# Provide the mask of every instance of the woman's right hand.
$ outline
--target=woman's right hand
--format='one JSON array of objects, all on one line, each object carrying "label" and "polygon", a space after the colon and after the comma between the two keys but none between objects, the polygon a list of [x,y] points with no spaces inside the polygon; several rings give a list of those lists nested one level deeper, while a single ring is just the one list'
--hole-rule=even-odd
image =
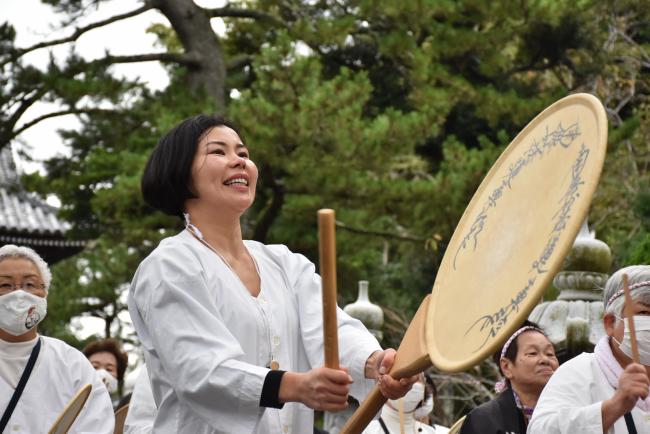
[{"label": "woman's right hand", "polygon": [[300,402],[315,410],[335,412],[346,409],[348,405],[347,401],[349,390],[349,385],[353,382],[346,368],[334,369],[319,367],[304,373],[286,372],[282,378],[278,397],[281,402]]}]

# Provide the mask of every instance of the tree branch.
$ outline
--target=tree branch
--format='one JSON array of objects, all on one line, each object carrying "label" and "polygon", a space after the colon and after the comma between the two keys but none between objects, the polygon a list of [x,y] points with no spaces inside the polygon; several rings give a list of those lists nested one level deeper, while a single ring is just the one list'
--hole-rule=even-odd
[{"label": "tree branch", "polygon": [[25,111],[30,107],[43,96],[47,92],[43,89],[38,89],[29,97],[25,98],[21,101],[20,105],[16,110],[6,122],[12,129],[16,124]]},{"label": "tree branch", "polygon": [[394,233],[379,231],[375,231],[358,228],[351,227],[337,220],[335,223],[336,227],[346,231],[359,234],[379,237],[384,238],[388,238],[421,243],[427,241],[423,238],[419,238],[414,236],[394,234]]},{"label": "tree branch", "polygon": [[638,49],[640,53],[642,58],[647,62],[650,61],[650,58],[643,48],[643,46],[633,39],[623,31],[616,27],[615,31],[627,42],[631,45]]},{"label": "tree branch", "polygon": [[64,110],[48,113],[40,116],[24,124],[19,128],[11,133],[9,138],[5,139],[7,142],[20,134],[30,128],[42,121],[50,118],[72,114],[104,113],[116,113],[116,111],[110,109],[88,108],[76,108],[72,109]]},{"label": "tree branch", "polygon": [[190,66],[197,66],[200,64],[200,60],[190,54],[172,53],[163,52],[159,53],[152,53],[136,55],[115,56],[108,54],[103,58],[92,61],[88,63],[89,65],[98,64],[115,64],[157,61],[164,63],[175,63]]},{"label": "tree branch", "polygon": [[23,49],[16,49],[8,59],[2,63],[2,65],[15,60],[25,54],[35,50],[48,47],[76,41],[80,36],[87,32],[96,28],[102,27],[115,22],[138,15],[153,8],[149,1],[145,1],[145,4],[141,7],[130,12],[114,16],[110,18],[90,24],[84,27],[77,28],[70,36],[50,41],[42,42]]},{"label": "tree branch", "polygon": [[237,18],[249,18],[262,21],[266,21],[276,25],[283,25],[282,21],[272,15],[263,12],[247,9],[243,9],[228,7],[224,7],[220,8],[202,8],[210,17],[215,18],[219,17],[220,18],[230,17]]},{"label": "tree branch", "polygon": [[241,55],[228,61],[226,66],[229,71],[231,70],[235,70],[239,69],[244,66],[249,65],[251,64],[253,59],[252,56],[246,55]]}]

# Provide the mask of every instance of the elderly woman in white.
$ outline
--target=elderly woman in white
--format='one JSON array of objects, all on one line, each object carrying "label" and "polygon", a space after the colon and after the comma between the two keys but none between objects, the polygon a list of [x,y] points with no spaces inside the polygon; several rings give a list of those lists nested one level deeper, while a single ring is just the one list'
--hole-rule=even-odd
[{"label": "elderly woman in white", "polygon": [[337,411],[346,408],[348,392],[361,400],[377,381],[386,397],[395,398],[404,395],[416,378],[396,380],[384,374],[392,364],[395,350],[384,351],[361,323],[338,310],[339,344],[342,370],[323,368],[323,340],[320,278],[311,262],[282,245],[268,245],[242,239],[240,218],[254,201],[258,171],[235,127],[223,118],[199,115],[184,121],[162,138],[151,155],[142,178],[143,197],[148,204],[168,214],[185,218],[185,229],[175,236],[165,239],[140,265],[133,279],[128,303],[133,322],[143,347],[157,411],[153,427],[154,432],[260,434],[286,433],[305,434],[313,430],[313,410]]},{"label": "elderly woman in white", "polygon": [[[584,353],[564,363],[553,375],[540,396],[528,429],[528,434],[568,434],[591,433],[624,434],[631,433],[650,433],[650,401],[648,397],[650,366],[650,265],[637,265],[621,269],[609,278],[604,291],[605,314],[603,320],[606,335],[597,344],[593,353]],[[631,357],[630,336],[624,307],[623,274],[628,274],[632,303],[632,309],[640,355],[640,363],[633,363]]]},{"label": "elderly woman in white", "polygon": [[70,433],[112,433],[114,428],[114,418],[110,397],[93,367],[81,352],[59,340],[37,334],[38,324],[44,319],[47,309],[47,297],[51,279],[50,270],[41,257],[30,248],[4,244],[0,249],[0,413],[0,432],[15,433],[46,433],[73,396],[86,384],[92,384],[92,390],[87,402],[71,428]]}]

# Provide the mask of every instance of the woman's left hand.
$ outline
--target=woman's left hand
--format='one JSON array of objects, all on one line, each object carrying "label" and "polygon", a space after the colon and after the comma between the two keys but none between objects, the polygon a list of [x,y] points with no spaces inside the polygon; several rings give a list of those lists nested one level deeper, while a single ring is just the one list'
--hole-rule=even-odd
[{"label": "woman's left hand", "polygon": [[366,360],[365,374],[366,378],[373,378],[377,380],[380,391],[387,399],[397,399],[402,397],[410,390],[412,386],[418,379],[418,375],[402,378],[398,380],[392,377],[388,373],[393,365],[396,353],[394,349],[390,348],[382,351],[376,351]]}]

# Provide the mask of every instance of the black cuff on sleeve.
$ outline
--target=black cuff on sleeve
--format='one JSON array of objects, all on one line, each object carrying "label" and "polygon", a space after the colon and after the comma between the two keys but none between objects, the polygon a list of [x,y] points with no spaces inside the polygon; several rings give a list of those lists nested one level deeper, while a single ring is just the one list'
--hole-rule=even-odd
[{"label": "black cuff on sleeve", "polygon": [[268,407],[281,409],[284,405],[284,403],[279,402],[279,391],[282,377],[286,371],[278,370],[270,370],[266,376],[264,382],[260,399],[260,407]]}]

